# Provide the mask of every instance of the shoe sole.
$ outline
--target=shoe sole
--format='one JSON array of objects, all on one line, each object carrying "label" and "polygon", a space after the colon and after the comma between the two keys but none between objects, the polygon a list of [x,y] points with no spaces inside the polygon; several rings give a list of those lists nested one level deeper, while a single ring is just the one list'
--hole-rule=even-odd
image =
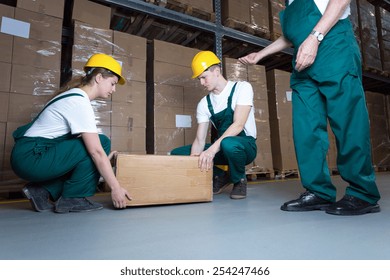
[{"label": "shoe sole", "polygon": [[246,195],[231,195],[230,198],[233,199],[245,199],[246,197]]},{"label": "shoe sole", "polygon": [[220,188],[217,192],[213,192],[214,196],[215,195],[219,194],[225,191],[232,183],[229,183]]},{"label": "shoe sole", "polygon": [[34,210],[38,212],[48,212],[53,210],[53,206],[52,208],[44,209],[40,209],[35,202],[33,197],[26,186],[22,190],[23,193],[26,198],[29,199],[31,205]]},{"label": "shoe sole", "polygon": [[327,209],[331,204],[325,204],[323,205],[319,205],[303,207],[298,208],[292,207],[287,207],[283,205],[282,205],[280,209],[283,211],[296,212],[316,211],[326,211]]},{"label": "shoe sole", "polygon": [[76,213],[83,212],[89,212],[103,209],[103,205],[102,207],[92,209],[82,210],[74,210],[70,209],[62,211],[55,209],[54,212],[56,213],[63,214],[72,212]]},{"label": "shoe sole", "polygon": [[374,206],[370,206],[360,210],[361,211],[352,211],[334,210],[326,210],[326,212],[327,214],[343,216],[353,216],[366,214],[373,213],[377,213],[381,211],[379,204]]}]

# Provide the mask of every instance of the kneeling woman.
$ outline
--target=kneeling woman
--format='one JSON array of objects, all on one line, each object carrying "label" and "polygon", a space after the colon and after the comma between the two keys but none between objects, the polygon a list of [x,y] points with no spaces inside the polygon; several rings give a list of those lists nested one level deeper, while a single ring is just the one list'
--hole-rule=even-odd
[{"label": "kneeling woman", "polygon": [[125,81],[121,74],[121,66],[113,57],[103,54],[96,54],[91,56],[84,67],[85,75],[76,80],[72,80],[61,92],[52,99],[32,122],[17,129],[13,134],[15,142],[11,157],[11,165],[15,173],[22,178],[30,182],[23,188],[23,192],[30,201],[34,209],[39,212],[53,210],[58,213],[93,211],[104,208],[101,204],[87,198],[95,194],[100,176],[104,178],[111,190],[111,198],[115,208],[126,208],[126,201],[131,199],[129,193],[120,186],[113,172],[109,157],[111,146],[109,138],[98,133],[96,125],[94,112],[90,101],[99,98],[107,99],[114,92],[117,83],[124,85]]}]

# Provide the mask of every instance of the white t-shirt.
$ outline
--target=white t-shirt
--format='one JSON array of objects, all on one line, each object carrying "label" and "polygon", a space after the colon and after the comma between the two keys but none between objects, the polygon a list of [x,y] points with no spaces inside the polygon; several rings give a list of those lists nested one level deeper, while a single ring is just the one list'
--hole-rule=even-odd
[{"label": "white t-shirt", "polygon": [[45,108],[39,117],[25,134],[28,137],[42,137],[52,139],[62,136],[71,132],[73,135],[85,132],[94,133],[98,133],[93,109],[88,95],[82,90],[78,88],[74,88],[58,95],[55,98],[71,93],[77,93],[83,96],[70,96],[57,101]]},{"label": "white t-shirt", "polygon": [[[314,0],[314,1],[318,8],[323,15],[329,2],[329,0]],[[340,19],[344,19],[347,18],[350,14],[350,5],[348,5],[342,16],[341,15]],[[295,0],[289,0],[289,4],[290,4]]]},{"label": "white t-shirt", "polygon": [[[244,130],[247,136],[257,137],[256,126],[254,114],[253,97],[254,96],[253,89],[250,83],[243,81],[237,83],[233,97],[231,107],[234,112],[236,105],[250,105],[251,109],[250,113],[244,127]],[[223,90],[220,94],[210,93],[210,98],[213,108],[215,114],[220,112],[227,108],[228,97],[230,96],[231,90],[235,82],[229,81]],[[211,114],[208,108],[207,95],[199,101],[197,108],[197,122],[199,123],[210,122]]]}]

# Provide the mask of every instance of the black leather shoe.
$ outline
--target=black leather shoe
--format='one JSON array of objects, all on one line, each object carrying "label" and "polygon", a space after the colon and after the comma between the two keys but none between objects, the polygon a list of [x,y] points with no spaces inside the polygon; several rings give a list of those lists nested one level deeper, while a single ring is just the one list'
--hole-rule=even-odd
[{"label": "black leather shoe", "polygon": [[378,204],[372,204],[366,201],[350,195],[345,195],[342,199],[335,203],[331,206],[326,209],[326,213],[336,215],[360,215],[369,213],[373,213],[380,212],[380,208]]},{"label": "black leather shoe", "polygon": [[320,197],[309,191],[307,191],[301,195],[298,199],[292,200],[285,203],[281,206],[281,210],[286,211],[307,211],[320,210],[324,210],[329,206],[333,204],[331,202]]}]

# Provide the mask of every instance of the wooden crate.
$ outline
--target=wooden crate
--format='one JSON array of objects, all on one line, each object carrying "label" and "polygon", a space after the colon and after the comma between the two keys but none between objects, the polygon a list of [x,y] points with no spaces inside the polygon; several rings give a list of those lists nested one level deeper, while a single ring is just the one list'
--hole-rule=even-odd
[{"label": "wooden crate", "polygon": [[191,203],[196,202],[211,202],[213,197],[212,190],[212,171],[205,172],[201,172],[198,166],[198,158],[190,156],[147,155],[118,154],[116,164],[116,176],[121,186],[128,190],[133,200],[128,202],[127,206],[137,206],[167,204]]}]

